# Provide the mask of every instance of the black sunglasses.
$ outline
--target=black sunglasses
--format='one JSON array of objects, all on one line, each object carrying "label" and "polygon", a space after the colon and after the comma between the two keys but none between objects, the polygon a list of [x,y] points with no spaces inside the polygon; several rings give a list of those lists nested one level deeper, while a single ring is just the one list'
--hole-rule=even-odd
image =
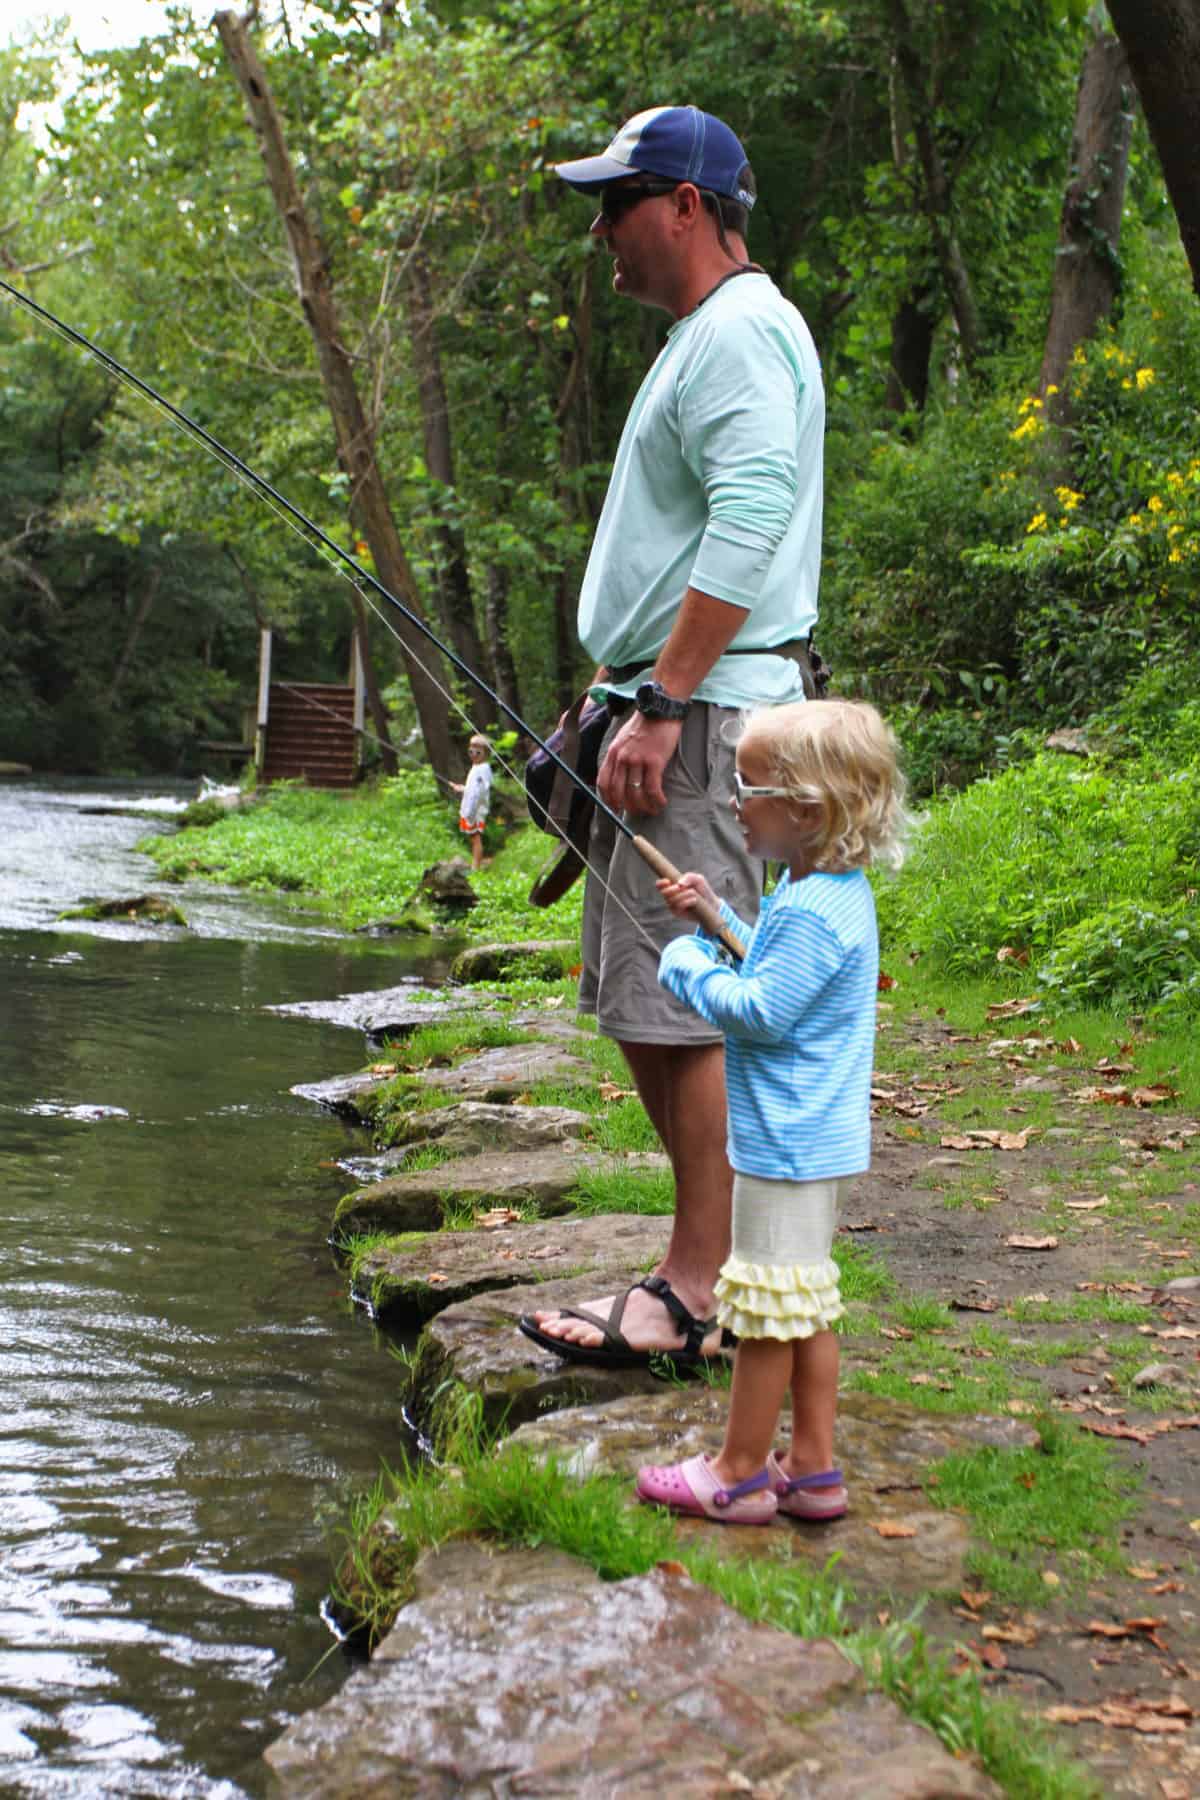
[{"label": "black sunglasses", "polygon": [[607,186],[600,194],[599,215],[609,226],[615,226],[623,216],[646,198],[660,196],[673,192],[680,185],[678,181],[652,180],[641,182]]}]

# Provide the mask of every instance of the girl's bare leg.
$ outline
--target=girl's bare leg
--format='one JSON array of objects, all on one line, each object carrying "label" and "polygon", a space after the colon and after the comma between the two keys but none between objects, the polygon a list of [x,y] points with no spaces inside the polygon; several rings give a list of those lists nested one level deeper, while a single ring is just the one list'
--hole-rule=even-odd
[{"label": "girl's bare leg", "polygon": [[792,1435],[790,1449],[780,1460],[785,1472],[793,1478],[824,1472],[834,1466],[834,1435],[836,1418],[839,1363],[839,1342],[834,1331],[826,1330],[784,1346],[791,1352]]},{"label": "girl's bare leg", "polygon": [[779,1428],[781,1407],[793,1372],[794,1343],[769,1339],[743,1339],[736,1350],[730,1405],[724,1444],[711,1464],[712,1472],[718,1481],[730,1487],[762,1471]]},{"label": "girl's bare leg", "polygon": [[481,866],[483,859],[483,839],[481,833],[474,833],[472,837],[472,857],[473,867],[478,870]]}]

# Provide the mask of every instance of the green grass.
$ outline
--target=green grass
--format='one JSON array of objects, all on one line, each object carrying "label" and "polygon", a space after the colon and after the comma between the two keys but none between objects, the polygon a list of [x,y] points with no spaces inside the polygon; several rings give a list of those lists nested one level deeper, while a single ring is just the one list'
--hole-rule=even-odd
[{"label": "green grass", "polygon": [[681,1541],[670,1518],[659,1510],[629,1505],[629,1481],[611,1478],[572,1479],[553,1459],[544,1461],[512,1446],[491,1455],[482,1440],[476,1406],[456,1435],[453,1478],[426,1467],[394,1475],[388,1470],[352,1508],[333,1590],[337,1609],[377,1641],[411,1591],[412,1570],[421,1551],[460,1535],[484,1535],[514,1546],[552,1547],[577,1557],[608,1581],[640,1576],[666,1560],[680,1563],[690,1575],[743,1615],[803,1638],[833,1638],[862,1671],[868,1685],[889,1695],[911,1716],[931,1728],[954,1754],[973,1754],[1013,1800],[1091,1800],[1097,1791],[1085,1772],[1058,1756],[1028,1715],[986,1697],[974,1672],[952,1671],[947,1653],[935,1653],[914,1617],[883,1626],[855,1629],[851,1622],[852,1591],[838,1579],[833,1563],[813,1571],[799,1559],[743,1559],[722,1555],[719,1548]]},{"label": "green grass", "polygon": [[929,1476],[926,1486],[935,1505],[966,1512],[974,1539],[988,1548],[971,1552],[970,1569],[1002,1601],[1023,1605],[1046,1601],[1045,1568],[1050,1567],[1070,1589],[1124,1568],[1118,1530],[1130,1513],[1139,1479],[1094,1438],[1050,1414],[1038,1419],[1039,1447],[1017,1450],[983,1447],[943,1458]]},{"label": "green grass", "polygon": [[598,1169],[582,1169],[568,1197],[578,1217],[614,1213],[660,1216],[671,1215],[674,1210],[674,1181],[670,1170],[617,1169],[612,1170]]},{"label": "green grass", "polygon": [[535,1041],[531,1032],[502,1021],[481,1019],[470,1013],[462,1013],[419,1028],[403,1042],[390,1047],[390,1059],[415,1070],[439,1063],[460,1061],[465,1055],[491,1048],[498,1048]]}]

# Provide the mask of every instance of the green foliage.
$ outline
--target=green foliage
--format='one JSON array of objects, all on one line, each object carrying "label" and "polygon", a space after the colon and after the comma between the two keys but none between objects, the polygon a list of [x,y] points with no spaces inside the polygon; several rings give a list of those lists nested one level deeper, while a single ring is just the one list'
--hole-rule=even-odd
[{"label": "green foliage", "polygon": [[[1104,764],[1046,753],[934,805],[914,839],[913,854],[898,879],[877,885],[881,926],[888,946],[915,950],[954,974],[982,974],[995,967],[1002,948],[1023,984],[1033,977],[1063,1002],[1125,1009],[1163,1003],[1185,1010],[1196,1003],[1200,918],[1194,897],[1200,855],[1200,810],[1194,765],[1162,767],[1149,752]],[[1181,722],[1175,744],[1182,745],[1194,727]]]}]

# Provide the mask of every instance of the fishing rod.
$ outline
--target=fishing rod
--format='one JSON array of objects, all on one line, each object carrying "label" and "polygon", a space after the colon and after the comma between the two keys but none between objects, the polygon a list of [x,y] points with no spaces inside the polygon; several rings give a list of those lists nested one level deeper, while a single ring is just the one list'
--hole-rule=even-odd
[{"label": "fishing rod", "polygon": [[[396,596],[294,504],[212,434],[100,346],[8,282],[0,278],[0,291],[33,317],[91,356],[106,370],[136,390],[178,424],[303,531],[309,533],[350,572],[356,584],[365,583],[408,622],[522,732],[548,756],[554,765],[602,812],[660,878],[678,883],[682,874],[651,842],[632,828],[492,687],[434,632],[425,620]],[[744,956],[745,946],[723,922],[717,909],[698,898],[692,911],[709,934],[718,937],[738,961]]]}]

